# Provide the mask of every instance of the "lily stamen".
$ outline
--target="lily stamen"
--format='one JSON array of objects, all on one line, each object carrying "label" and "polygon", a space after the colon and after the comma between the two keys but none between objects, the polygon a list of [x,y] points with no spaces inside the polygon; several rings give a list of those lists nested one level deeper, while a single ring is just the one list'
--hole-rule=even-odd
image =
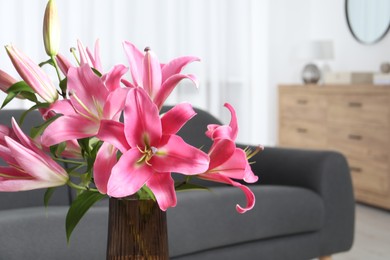
[{"label": "lily stamen", "polygon": [[250,149],[252,148],[246,147],[244,150],[245,153],[248,160],[250,159],[258,153],[264,150],[264,147],[260,145],[258,146],[257,146],[255,150]]},{"label": "lily stamen", "polygon": [[153,146],[151,147],[145,146],[144,150],[143,150],[138,146],[137,145],[137,149],[143,154],[141,158],[137,161],[138,164],[144,162],[149,166],[153,166],[152,165],[149,161],[153,156],[154,155],[156,154],[158,150],[157,148]]}]

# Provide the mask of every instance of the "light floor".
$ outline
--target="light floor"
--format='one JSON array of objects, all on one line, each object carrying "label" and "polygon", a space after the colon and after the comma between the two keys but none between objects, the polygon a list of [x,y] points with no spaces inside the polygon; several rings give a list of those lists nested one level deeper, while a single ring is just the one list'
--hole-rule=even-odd
[{"label": "light floor", "polygon": [[355,241],[352,249],[348,252],[334,255],[333,260],[390,260],[390,211],[383,210],[360,204],[356,204],[356,216]]}]

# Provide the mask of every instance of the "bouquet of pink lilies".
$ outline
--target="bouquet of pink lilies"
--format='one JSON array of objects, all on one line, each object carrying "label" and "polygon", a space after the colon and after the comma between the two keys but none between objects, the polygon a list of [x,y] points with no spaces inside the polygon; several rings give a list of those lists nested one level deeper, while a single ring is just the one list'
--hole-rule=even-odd
[{"label": "bouquet of pink lilies", "polygon": [[[249,188],[236,180],[252,183],[258,181],[247,160],[261,149],[253,151],[236,147],[235,141],[238,130],[236,114],[232,106],[224,104],[231,114],[230,125],[209,125],[205,133],[213,142],[209,151],[203,151],[186,143],[177,133],[196,113],[189,103],[180,103],[160,116],[160,111],[168,97],[181,80],[189,79],[197,88],[198,84],[195,76],[180,73],[186,65],[200,59],[191,56],[179,57],[165,64],[161,64],[150,48],[140,51],[130,42],[123,42],[124,51],[128,61],[128,66],[118,64],[107,72],[103,71],[99,54],[100,48],[97,40],[94,51],[84,47],[79,40],[77,49],[72,49],[76,61],[73,63],[59,53],[59,32],[57,12],[54,0],[49,0],[46,9],[44,23],[44,43],[49,59],[38,65],[14,46],[6,45],[6,50],[21,80],[14,78],[0,69],[0,88],[8,94],[3,103],[4,108],[14,97],[30,100],[34,104],[26,113],[38,109],[45,122],[34,129],[30,135],[26,135],[20,128],[21,121],[12,120],[12,128],[0,124],[0,156],[9,166],[0,167],[0,191],[9,192],[48,188],[45,197],[47,201],[55,187],[66,185],[78,190],[78,196],[70,207],[68,215],[69,223],[77,223],[84,213],[97,201],[107,196],[117,198],[135,196],[139,199],[154,199],[163,211],[176,205],[176,191],[196,186],[176,185],[171,172],[187,175],[186,184],[191,177],[228,184],[241,189],[246,196],[247,205],[236,205],[237,212],[242,213],[253,208],[255,201],[254,195]],[[45,64],[55,69],[58,79],[52,80],[42,68]],[[67,230],[71,232],[74,226],[67,224]],[[124,78],[129,71],[132,80]],[[68,167],[63,167],[64,161]]]}]

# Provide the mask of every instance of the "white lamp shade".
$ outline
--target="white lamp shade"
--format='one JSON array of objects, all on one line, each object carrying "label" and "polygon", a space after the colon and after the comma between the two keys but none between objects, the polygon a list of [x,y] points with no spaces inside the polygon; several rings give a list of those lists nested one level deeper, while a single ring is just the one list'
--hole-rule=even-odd
[{"label": "white lamp shade", "polygon": [[310,41],[300,46],[297,56],[301,59],[313,61],[316,60],[330,60],[334,58],[333,43],[332,41]]}]

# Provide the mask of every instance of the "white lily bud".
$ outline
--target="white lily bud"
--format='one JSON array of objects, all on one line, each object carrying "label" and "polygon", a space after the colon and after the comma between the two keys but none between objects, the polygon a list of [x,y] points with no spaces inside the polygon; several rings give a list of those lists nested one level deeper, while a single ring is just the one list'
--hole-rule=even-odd
[{"label": "white lily bud", "polygon": [[58,14],[57,8],[55,0],[49,0],[46,7],[45,12],[43,26],[43,36],[45,49],[46,53],[50,56],[54,56],[57,55],[59,49],[60,39],[60,30]]}]

